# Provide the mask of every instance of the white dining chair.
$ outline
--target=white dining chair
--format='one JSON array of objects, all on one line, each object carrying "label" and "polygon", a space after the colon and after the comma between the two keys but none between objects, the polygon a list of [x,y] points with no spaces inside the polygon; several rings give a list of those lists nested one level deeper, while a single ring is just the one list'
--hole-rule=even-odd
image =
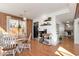
[{"label": "white dining chair", "polygon": [[3,49],[0,45],[0,56],[3,56],[3,50],[1,49]]},{"label": "white dining chair", "polygon": [[25,49],[28,48],[31,52],[31,39],[32,35],[31,32],[26,43],[25,41],[23,44],[23,48]]},{"label": "white dining chair", "polygon": [[15,52],[16,48],[16,39],[14,37],[10,36],[4,36],[2,39],[2,43],[3,51],[3,53],[4,51],[3,56],[11,56],[9,55],[14,56],[15,56],[16,50]]},{"label": "white dining chair", "polygon": [[23,45],[22,41],[25,41],[26,39],[26,35],[19,35],[17,39],[17,46],[16,50],[19,54],[20,53],[23,51]]},{"label": "white dining chair", "polygon": [[31,33],[28,38],[25,38],[27,39],[23,42],[18,44],[17,51],[18,49],[19,53],[26,49],[27,47],[30,51],[31,49]]},{"label": "white dining chair", "polygon": [[3,34],[0,30],[0,46],[1,44],[1,39],[3,36]]}]

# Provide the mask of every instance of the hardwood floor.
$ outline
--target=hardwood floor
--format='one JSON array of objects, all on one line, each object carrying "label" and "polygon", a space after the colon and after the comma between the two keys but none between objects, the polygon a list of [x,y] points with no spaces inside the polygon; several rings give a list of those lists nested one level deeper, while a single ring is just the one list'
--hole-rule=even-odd
[{"label": "hardwood floor", "polygon": [[74,43],[73,39],[68,38],[64,38],[62,42],[59,44],[55,46],[49,46],[42,44],[35,40],[32,40],[32,50],[31,51],[27,51],[15,54],[18,56],[75,56],[79,55],[79,45],[74,45]]}]

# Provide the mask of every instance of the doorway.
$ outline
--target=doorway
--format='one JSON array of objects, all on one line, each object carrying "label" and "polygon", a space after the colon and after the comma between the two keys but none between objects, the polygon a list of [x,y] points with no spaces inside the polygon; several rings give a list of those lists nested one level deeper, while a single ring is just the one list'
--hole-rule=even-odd
[{"label": "doorway", "polygon": [[34,22],[33,31],[34,38],[38,38],[38,27],[39,23],[38,22]]}]

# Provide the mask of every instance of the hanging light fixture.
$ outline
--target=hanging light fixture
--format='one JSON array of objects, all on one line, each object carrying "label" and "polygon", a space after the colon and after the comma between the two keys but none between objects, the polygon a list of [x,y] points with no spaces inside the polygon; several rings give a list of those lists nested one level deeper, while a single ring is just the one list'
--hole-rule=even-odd
[{"label": "hanging light fixture", "polygon": [[26,10],[24,10],[23,18],[24,22],[27,18],[25,17],[26,15]]},{"label": "hanging light fixture", "polygon": [[24,22],[26,19],[26,17],[23,17]]}]

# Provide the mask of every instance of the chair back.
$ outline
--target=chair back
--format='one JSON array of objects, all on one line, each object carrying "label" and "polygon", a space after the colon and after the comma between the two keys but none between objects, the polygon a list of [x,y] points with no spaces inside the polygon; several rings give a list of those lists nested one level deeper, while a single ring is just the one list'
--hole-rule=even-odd
[{"label": "chair back", "polygon": [[32,35],[31,32],[28,38],[28,43],[32,42],[31,41],[31,37]]},{"label": "chair back", "polygon": [[3,36],[3,33],[1,31],[0,34],[0,40]]},{"label": "chair back", "polygon": [[0,56],[4,55],[3,54],[3,50],[1,49],[3,49],[0,45]]},{"label": "chair back", "polygon": [[14,48],[12,47],[16,46],[16,39],[13,37],[10,36],[6,36],[2,38],[2,45],[4,49]]}]

